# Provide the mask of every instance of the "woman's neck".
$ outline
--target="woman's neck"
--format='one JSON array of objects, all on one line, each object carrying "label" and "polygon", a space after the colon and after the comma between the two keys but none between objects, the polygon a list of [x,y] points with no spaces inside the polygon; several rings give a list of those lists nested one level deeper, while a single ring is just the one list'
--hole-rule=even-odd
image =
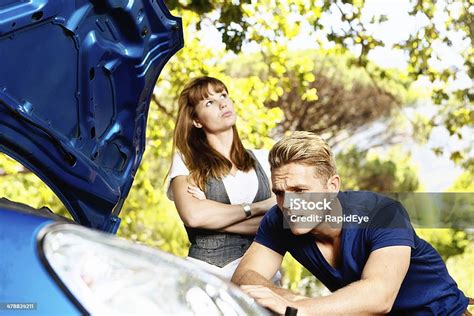
[{"label": "woman's neck", "polygon": [[210,145],[212,147],[221,154],[225,157],[230,160],[230,155],[233,142],[233,129],[229,129],[229,130],[219,133],[215,134],[207,134],[207,138],[208,142]]}]

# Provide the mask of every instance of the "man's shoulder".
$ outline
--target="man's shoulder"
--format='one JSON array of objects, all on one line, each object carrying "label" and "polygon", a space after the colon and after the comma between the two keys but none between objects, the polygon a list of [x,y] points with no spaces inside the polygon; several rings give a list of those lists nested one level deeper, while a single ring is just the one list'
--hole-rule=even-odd
[{"label": "man's shoulder", "polygon": [[349,210],[358,210],[364,212],[371,212],[379,210],[387,206],[394,204],[398,204],[399,202],[385,195],[378,193],[370,191],[342,191],[338,193],[338,197],[342,204],[344,209]]},{"label": "man's shoulder", "polygon": [[282,223],[283,217],[281,212],[278,207],[278,205],[275,205],[267,211],[263,218],[263,219],[265,222],[269,222],[273,224]]},{"label": "man's shoulder", "polygon": [[344,214],[349,215],[356,215],[368,218],[361,227],[370,228],[378,228],[391,229],[396,228],[411,229],[410,217],[402,204],[398,201],[388,196],[378,193],[367,191],[349,191],[345,192],[342,192],[340,200],[343,205]]}]

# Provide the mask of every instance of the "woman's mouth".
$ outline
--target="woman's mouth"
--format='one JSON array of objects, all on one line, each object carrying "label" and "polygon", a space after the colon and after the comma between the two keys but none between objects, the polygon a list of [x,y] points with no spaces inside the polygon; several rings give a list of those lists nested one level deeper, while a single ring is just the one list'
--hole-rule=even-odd
[{"label": "woman's mouth", "polygon": [[220,115],[223,117],[228,117],[232,115],[234,113],[231,111],[226,111]]}]

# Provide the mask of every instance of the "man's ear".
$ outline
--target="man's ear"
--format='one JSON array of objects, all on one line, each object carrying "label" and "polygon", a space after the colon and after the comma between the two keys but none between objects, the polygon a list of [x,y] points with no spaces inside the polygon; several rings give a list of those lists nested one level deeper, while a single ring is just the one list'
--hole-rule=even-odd
[{"label": "man's ear", "polygon": [[197,121],[193,119],[193,125],[197,128],[202,128],[202,124]]},{"label": "man's ear", "polygon": [[340,176],[336,174],[330,177],[327,182],[327,187],[330,191],[334,192],[338,192],[340,188]]}]

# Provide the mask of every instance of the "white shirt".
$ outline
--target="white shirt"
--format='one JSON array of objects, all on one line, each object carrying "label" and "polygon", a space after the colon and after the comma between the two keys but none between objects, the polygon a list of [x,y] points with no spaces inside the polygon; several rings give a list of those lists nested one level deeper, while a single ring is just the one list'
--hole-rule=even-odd
[{"label": "white shirt", "polygon": [[[228,175],[222,179],[225,188],[231,204],[252,203],[258,191],[258,179],[255,170],[253,169],[245,173],[238,169],[235,175],[236,176]],[[184,162],[180,153],[175,153],[173,160],[172,165],[168,179],[167,197],[173,201],[174,199],[170,186],[171,180],[175,177],[182,175],[186,176],[189,175],[189,171],[184,163]],[[252,150],[255,156],[265,172],[268,178],[271,176],[267,150]]]}]

